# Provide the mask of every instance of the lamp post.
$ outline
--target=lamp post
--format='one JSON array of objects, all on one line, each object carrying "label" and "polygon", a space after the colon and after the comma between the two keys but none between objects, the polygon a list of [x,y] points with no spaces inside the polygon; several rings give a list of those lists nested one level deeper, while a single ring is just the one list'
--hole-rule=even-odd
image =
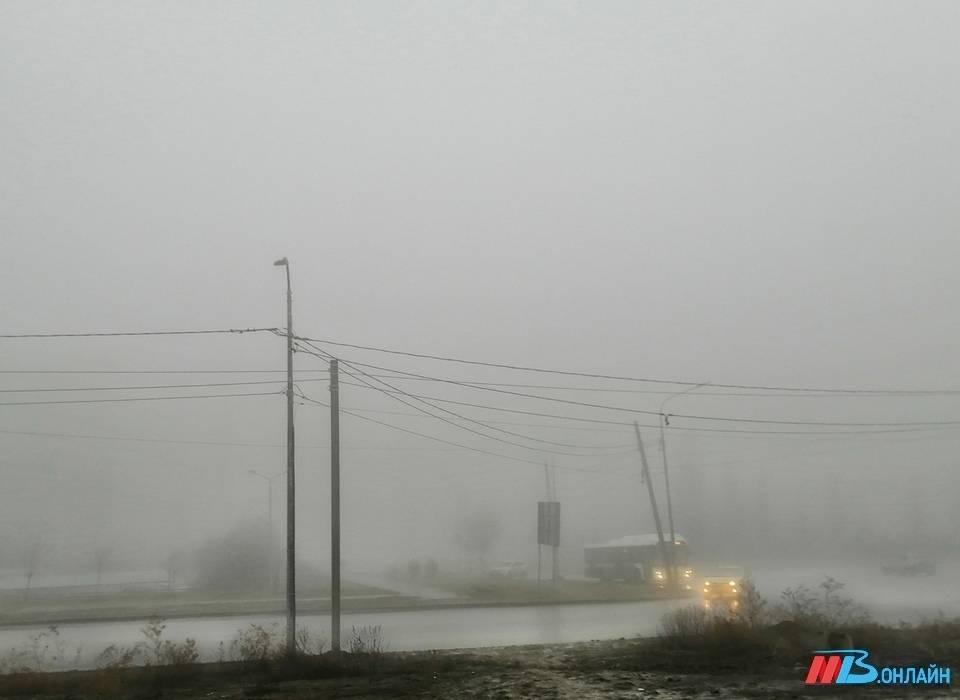
[{"label": "lamp post", "polygon": [[275,266],[285,267],[287,288],[287,417],[287,500],[286,555],[287,653],[290,657],[296,654],[296,613],[295,566],[295,455],[294,417],[293,402],[293,343],[292,320],[292,297],[289,260],[285,257],[274,262]]},{"label": "lamp post", "polygon": [[271,534],[273,530],[273,480],[286,474],[286,471],[281,472],[270,476],[265,475],[255,470],[250,469],[249,473],[265,480],[268,485],[268,523]]},{"label": "lamp post", "polygon": [[275,559],[274,555],[273,528],[273,481],[287,473],[285,471],[269,476],[263,474],[255,470],[250,469],[249,473],[266,481],[268,486],[268,506],[267,510],[268,528],[270,572],[270,580],[271,592],[275,591],[276,575],[276,568],[274,564]]}]

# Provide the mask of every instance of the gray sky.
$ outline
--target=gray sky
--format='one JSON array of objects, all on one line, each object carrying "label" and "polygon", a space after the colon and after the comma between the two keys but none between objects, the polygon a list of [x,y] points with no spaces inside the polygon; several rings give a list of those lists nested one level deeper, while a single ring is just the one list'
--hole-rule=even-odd
[{"label": "gray sky", "polygon": [[[530,365],[722,383],[891,388],[957,388],[960,152],[960,7],[950,2],[549,2],[274,3],[0,2],[0,292],[3,333],[275,326],[283,324],[283,276],[270,263],[284,254],[292,260],[297,330],[317,337]],[[64,503],[89,488],[89,508],[73,502],[85,532],[141,517],[125,536],[148,539],[167,521],[170,539],[197,537],[262,509],[263,489],[245,470],[282,470],[282,449],[206,448],[4,436],[2,461],[24,493],[3,496],[62,530]],[[349,452],[346,534],[389,551],[395,544],[376,516],[402,517],[425,543],[442,537],[434,523],[474,504],[498,503],[522,532],[543,480],[540,469],[468,452]],[[282,398],[84,406],[0,407],[0,428],[193,440],[283,442]],[[283,369],[283,343],[273,337],[0,341],[0,364],[7,369]],[[785,420],[960,420],[957,398],[801,400],[685,397],[672,410]],[[635,457],[621,457],[601,479],[564,474],[571,531],[601,537],[637,528]],[[896,493],[908,458],[954,478],[956,431],[907,445],[859,442],[816,466],[861,465]],[[790,437],[788,445],[678,436],[677,463],[765,464],[773,492],[797,454],[833,447]],[[303,454],[307,529],[324,543],[326,452]],[[542,377],[416,362],[343,350],[343,356],[460,378],[551,383]],[[163,377],[9,376],[0,381],[12,388],[166,383]],[[380,416],[411,428],[537,461],[541,455],[486,441],[425,419]],[[423,446],[422,441],[348,420],[344,446]],[[304,443],[326,445],[325,410],[297,408]],[[593,444],[629,444],[632,434],[551,431],[535,434]],[[344,405],[406,411],[404,406],[345,388]],[[529,402],[446,391],[445,395],[535,410]],[[663,396],[636,395],[629,405],[654,410]],[[560,466],[592,465],[557,455]],[[321,361],[304,356],[297,366],[316,368]]]}]

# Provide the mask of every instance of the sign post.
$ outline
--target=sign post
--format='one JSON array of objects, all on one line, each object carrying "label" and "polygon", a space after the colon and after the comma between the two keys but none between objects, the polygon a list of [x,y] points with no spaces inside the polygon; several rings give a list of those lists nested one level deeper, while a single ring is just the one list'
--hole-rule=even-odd
[{"label": "sign post", "polygon": [[560,503],[556,501],[540,501],[538,505],[538,587],[541,579],[541,549],[543,545],[551,546],[553,550],[552,562],[553,573],[552,578],[555,586],[558,579],[558,550],[560,542]]}]

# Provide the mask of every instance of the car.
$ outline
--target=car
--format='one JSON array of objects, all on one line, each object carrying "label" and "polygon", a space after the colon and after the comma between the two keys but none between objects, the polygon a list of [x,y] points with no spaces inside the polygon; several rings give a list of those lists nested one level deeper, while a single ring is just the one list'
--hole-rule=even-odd
[{"label": "car", "polygon": [[746,573],[742,567],[736,566],[722,566],[702,570],[700,577],[700,594],[706,606],[710,607],[714,604],[723,604],[735,609],[739,604],[741,589],[741,583],[746,577]]},{"label": "car", "polygon": [[504,578],[526,578],[527,574],[527,568],[525,563],[520,561],[501,561],[489,569],[489,575]]}]

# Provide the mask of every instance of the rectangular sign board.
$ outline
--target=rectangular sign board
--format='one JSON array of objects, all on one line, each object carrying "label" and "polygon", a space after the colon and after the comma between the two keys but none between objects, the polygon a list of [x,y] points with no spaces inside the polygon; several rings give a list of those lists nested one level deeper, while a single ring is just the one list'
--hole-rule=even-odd
[{"label": "rectangular sign board", "polygon": [[558,547],[560,543],[560,503],[556,501],[547,501],[545,502],[538,502],[538,544]]}]

